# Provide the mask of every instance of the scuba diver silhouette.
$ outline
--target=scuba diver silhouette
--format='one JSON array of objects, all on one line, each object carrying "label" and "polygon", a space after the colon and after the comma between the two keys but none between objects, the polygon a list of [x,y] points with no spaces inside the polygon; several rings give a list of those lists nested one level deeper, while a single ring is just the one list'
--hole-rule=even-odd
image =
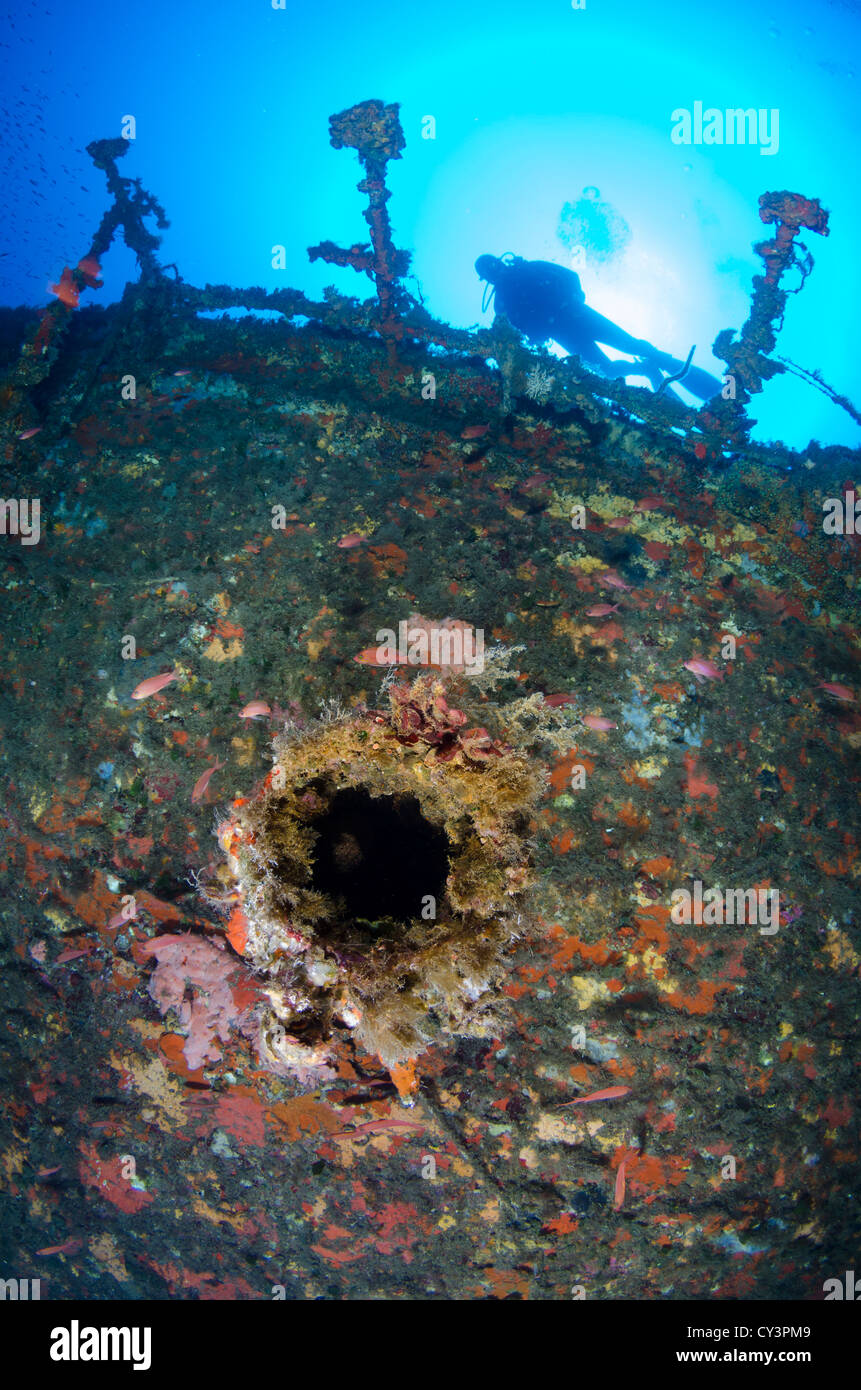
[{"label": "scuba diver silhouette", "polygon": [[[503,259],[485,254],[476,259],[475,268],[480,278],[487,282],[482,308],[487,308],[488,290],[493,287],[489,298],[496,296],[496,311],[506,316],[512,325],[538,344],[551,338],[569,353],[579,356],[585,365],[596,368],[609,377],[647,376],[654,390],[678,396],[669,388],[668,377],[682,381],[686,389],[705,402],[722,390],[722,382],[707,372],[660,351],[646,340],[636,339],[587,305],[577,273],[553,262],[526,260],[507,253]],[[600,350],[599,343],[637,357],[636,363],[613,360]]]}]

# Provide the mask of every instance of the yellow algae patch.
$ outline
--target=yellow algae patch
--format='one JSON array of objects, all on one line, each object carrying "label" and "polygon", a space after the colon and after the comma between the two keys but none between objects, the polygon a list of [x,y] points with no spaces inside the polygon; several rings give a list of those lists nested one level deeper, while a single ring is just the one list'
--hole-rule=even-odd
[{"label": "yellow algae patch", "polygon": [[103,1265],[116,1280],[121,1283],[127,1282],[130,1276],[121,1251],[115,1238],[110,1234],[106,1232],[98,1235],[92,1235],[89,1239],[89,1248],[91,1253],[98,1262]]},{"label": "yellow algae patch", "polygon": [[582,1143],[586,1136],[586,1127],[580,1122],[566,1120],[562,1115],[543,1114],[538,1120],[533,1129],[533,1134],[535,1138],[544,1142],[560,1142],[570,1146]]},{"label": "yellow algae patch", "polygon": [[182,1103],[184,1092],[182,1083],[171,1076],[158,1058],[154,1057],[142,1064],[133,1058],[125,1059],[113,1053],[109,1059],[115,1070],[131,1072],[137,1091],[152,1100],[161,1113],[161,1118],[173,1121],[180,1126],[186,1118]]},{"label": "yellow algae patch", "polygon": [[439,1093],[441,1102],[447,1110],[459,1110],[461,1107],[461,1101],[460,1096],[448,1090],[440,1089]]},{"label": "yellow algae patch", "polygon": [[242,767],[253,765],[256,761],[256,750],[253,736],[235,736],[231,741],[231,747],[235,752],[237,764]]},{"label": "yellow algae patch", "polygon": [[72,917],[67,913],[56,907],[43,909],[43,916],[55,926],[60,931],[67,931],[74,925]]},{"label": "yellow algae patch", "polygon": [[828,956],[834,969],[847,970],[855,970],[861,963],[861,958],[852,946],[850,941],[846,935],[835,927],[828,931],[823,947],[824,951]]},{"label": "yellow algae patch", "polygon": [[473,1136],[483,1133],[483,1121],[473,1116],[464,1116],[463,1124],[464,1136],[467,1140]]},{"label": "yellow algae patch", "polygon": [[469,1164],[459,1158],[455,1158],[452,1162],[452,1169],[459,1177],[470,1178],[474,1175],[474,1168]]},{"label": "yellow algae patch", "polygon": [[826,1237],[826,1233],[820,1222],[813,1220],[797,1228],[792,1240],[796,1241],[804,1239],[809,1240],[816,1244],[823,1244]]},{"label": "yellow algae patch", "polygon": [[574,509],[585,505],[582,495],[573,493],[566,493],[554,487],[551,494],[551,500],[547,508],[548,515],[558,519],[569,519]]},{"label": "yellow algae patch", "polygon": [[163,1026],[148,1021],[143,1019],[132,1019],[129,1024],[130,1029],[144,1038],[160,1038],[165,1031]]},{"label": "yellow algae patch", "polygon": [[215,637],[203,650],[202,655],[207,659],[217,662],[223,662],[235,660],[242,655],[244,649],[241,641],[237,638],[232,639],[225,644],[221,638]]},{"label": "yellow algae patch", "polygon": [[[667,543],[676,544],[681,543],[695,534],[692,528],[674,518],[650,514],[638,528],[638,534],[644,539],[661,541]],[[705,543],[704,535],[701,531],[696,537],[701,543]]]},{"label": "yellow algae patch", "polygon": [[556,567],[571,569],[577,569],[584,573],[589,573],[599,570],[603,572],[608,568],[607,562],[592,554],[582,551],[572,550],[560,553],[555,562]]},{"label": "yellow algae patch", "polygon": [[6,1175],[7,1184],[11,1184],[15,1175],[19,1175],[23,1172],[24,1158],[22,1150],[11,1145],[0,1157],[0,1168]]},{"label": "yellow algae patch", "polygon": [[594,1120],[587,1123],[586,1127],[590,1138],[602,1152],[611,1154],[628,1142],[627,1132],[623,1129],[615,1129],[610,1127],[603,1121]]},{"label": "yellow algae patch", "polygon": [[[349,1169],[353,1167],[356,1161],[353,1145],[352,1136],[347,1133],[330,1135],[331,1141],[335,1146],[338,1157],[338,1162],[341,1167]],[[365,1136],[355,1136],[360,1138]]]},{"label": "yellow algae patch", "polygon": [[44,1192],[30,1188],[27,1195],[28,1203],[28,1209],[30,1216],[35,1222],[50,1225],[54,1215],[54,1210],[48,1203]]},{"label": "yellow algae patch", "polygon": [[136,459],[125,464],[119,470],[121,476],[132,479],[150,475],[154,468],[161,468],[161,463],[157,456],[150,453],[144,453]]},{"label": "yellow algae patch", "polygon": [[652,707],[652,716],[653,720],[671,718],[675,716],[677,708],[676,703],[669,701],[658,701]]},{"label": "yellow algae patch", "polygon": [[585,506],[602,518],[609,518],[619,516],[627,516],[632,513],[636,504],[634,499],[619,495],[601,492],[590,494],[585,500]]},{"label": "yellow algae patch", "polygon": [[567,636],[570,640],[575,652],[578,656],[583,654],[584,644],[592,645],[592,639],[597,630],[595,626],[587,623],[577,623],[573,618],[565,618],[560,616],[554,620],[552,630],[556,636]]},{"label": "yellow algae patch", "polygon": [[586,1010],[599,1001],[605,1001],[611,998],[611,993],[606,984],[589,975],[572,976],[569,983],[579,1009]]},{"label": "yellow algae patch", "polygon": [[631,766],[635,775],[644,780],[653,780],[659,778],[665,770],[669,761],[664,757],[653,756],[635,761]]},{"label": "yellow algae patch", "polygon": [[240,1230],[247,1224],[247,1217],[233,1214],[227,1209],[211,1207],[201,1197],[193,1197],[191,1202],[192,1208],[198,1216],[216,1225],[225,1222],[230,1225],[236,1230]]},{"label": "yellow algae patch", "polygon": [[650,945],[641,953],[626,953],[625,963],[627,970],[634,970],[638,966],[642,969],[646,977],[652,979],[665,993],[673,993],[681,988],[680,984],[668,977],[666,959],[654,945]]}]

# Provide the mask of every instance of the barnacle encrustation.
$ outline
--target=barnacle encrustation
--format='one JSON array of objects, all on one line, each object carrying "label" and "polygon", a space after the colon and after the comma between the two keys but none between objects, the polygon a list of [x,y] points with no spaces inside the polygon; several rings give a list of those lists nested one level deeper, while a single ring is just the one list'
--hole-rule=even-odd
[{"label": "barnacle encrustation", "polygon": [[503,952],[516,937],[525,893],[531,883],[529,815],[545,783],[544,771],[525,754],[469,723],[466,713],[449,705],[442,680],[423,674],[412,683],[391,685],[388,711],[361,708],[302,727],[289,727],[273,740],[273,767],[256,796],[238,798],[217,832],[232,876],[230,941],[265,978],[270,1007],[260,1022],[260,1058],[274,1070],[297,1075],[325,1067],[335,1042],[347,1032],[390,1069],[403,1095],[410,1090],[411,1066],[417,1055],[441,1033],[484,1035],[498,1030],[496,985],[504,969]]}]

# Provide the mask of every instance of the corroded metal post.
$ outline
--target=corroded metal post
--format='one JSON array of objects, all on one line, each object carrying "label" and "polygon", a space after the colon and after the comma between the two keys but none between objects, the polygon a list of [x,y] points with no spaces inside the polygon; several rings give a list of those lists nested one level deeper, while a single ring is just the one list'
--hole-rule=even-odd
[{"label": "corroded metal post", "polygon": [[308,253],[311,260],[321,259],[342,266],[349,265],[374,279],[380,309],[380,330],[389,335],[398,336],[397,312],[405,304],[406,296],[399,282],[409,269],[411,255],[394,247],[386,203],[391,195],[385,184],[386,166],[390,159],[400,159],[405,140],[398,116],[399,104],[384,105],[380,100],[368,100],[330,117],[330,142],[334,148],[352,147],[357,151],[366,176],[357,184],[359,191],[368,195],[368,206],[363,215],[370,228],[371,244],[357,244],[345,250],[328,241],[310,248]]},{"label": "corroded metal post", "polygon": [[[735,341],[733,329],[727,329],[718,334],[713,346],[714,354],[726,363],[734,394],[709,403],[699,413],[699,422],[704,432],[737,441],[750,427],[743,414],[743,408],[754,393],[760,392],[765,381],[787,369],[770,355],[776,346],[776,335],[782,325],[788,294],[798,292],[813,267],[812,255],[796,245],[798,233],[805,228],[824,236],[829,235],[828,214],[817,200],[787,191],[764,193],[759,200],[759,216],[764,224],[777,224],[774,237],[756,244],[755,249],[765,264],[765,274],[754,278],[750,314]],[[795,291],[782,290],[779,285],[784,272],[794,266],[801,272],[801,282]]]}]

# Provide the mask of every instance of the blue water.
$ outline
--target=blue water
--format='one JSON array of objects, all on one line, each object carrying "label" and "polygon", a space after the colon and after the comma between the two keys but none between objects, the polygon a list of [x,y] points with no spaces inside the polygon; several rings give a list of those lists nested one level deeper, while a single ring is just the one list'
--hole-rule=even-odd
[{"label": "blue water", "polygon": [[[623,327],[682,358],[696,342],[698,364],[721,374],[709,347],[720,329],[741,326],[747,314],[751,276],[761,268],[751,243],[771,234],[757,219],[757,197],[766,190],[787,189],[820,199],[831,212],[831,236],[804,238],[817,263],[801,294],[790,299],[777,350],[859,403],[857,230],[861,224],[861,182],[856,178],[861,7],[855,0],[769,5],[587,0],[580,10],[563,0],[408,3],[273,5],[267,0],[150,0],[147,4],[17,5],[2,18],[0,128],[4,216],[0,304],[44,304],[62,269],[84,255],[107,202],[103,179],[83,151],[89,140],[121,134],[123,118],[134,116],[136,139],[120,168],[158,196],[172,221],[159,254],[189,281],[300,288],[316,298],[327,283],[364,298],[372,291],[364,277],[307,260],[306,247],[328,238],[346,246],[366,238],[357,159],[328,145],[328,116],[370,96],[399,104],[408,147],[389,177],[396,244],[413,249],[414,267],[429,312],[456,325],[488,324],[473,263],[482,251],[548,259],[578,268],[589,303]],[[752,407],[758,438],[778,438],[802,450],[809,440],[859,445],[861,432],[846,413],[791,375],[772,381]],[[673,112],[698,103],[721,110],[742,107],[780,114],[769,146],[673,143]],[[135,268],[132,255],[117,245],[104,260],[105,288],[81,303],[116,300]],[[286,268],[271,269],[274,245],[286,247]],[[576,204],[587,201],[599,211],[577,221]]]}]

